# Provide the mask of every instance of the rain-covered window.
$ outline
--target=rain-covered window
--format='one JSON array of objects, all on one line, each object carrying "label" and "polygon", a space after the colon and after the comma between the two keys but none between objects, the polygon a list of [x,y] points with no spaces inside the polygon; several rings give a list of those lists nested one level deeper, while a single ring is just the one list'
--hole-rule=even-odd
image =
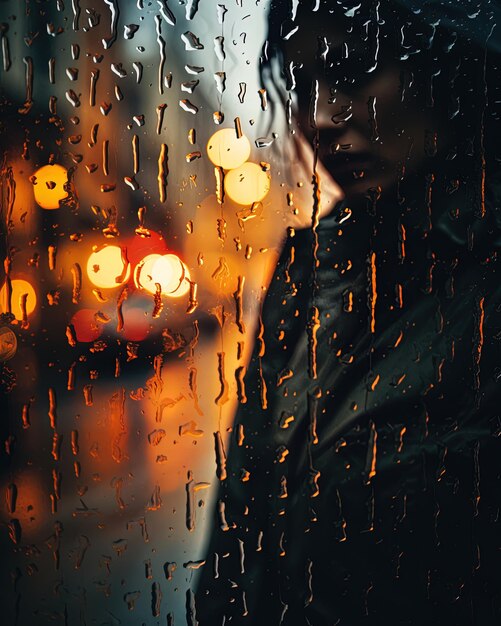
[{"label": "rain-covered window", "polygon": [[491,625],[501,620],[501,408],[501,127],[501,8],[495,0],[3,0],[0,5],[0,592],[4,625],[330,626]]}]

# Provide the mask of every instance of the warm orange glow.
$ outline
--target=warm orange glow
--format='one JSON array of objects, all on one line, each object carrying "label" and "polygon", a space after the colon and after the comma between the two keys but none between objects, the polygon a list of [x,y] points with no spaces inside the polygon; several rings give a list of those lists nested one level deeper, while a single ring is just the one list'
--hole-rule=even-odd
[{"label": "warm orange glow", "polygon": [[68,196],[65,186],[68,181],[67,169],[59,165],[55,164],[41,167],[35,174],[33,180],[33,188],[36,202],[42,208],[51,210],[60,208],[60,201],[64,199]]},{"label": "warm orange glow", "polygon": [[239,167],[246,162],[250,155],[251,149],[250,143],[245,134],[238,138],[234,128],[228,128],[219,130],[210,137],[207,146],[207,153],[211,162],[215,165],[224,169],[231,169]]},{"label": "warm orange glow", "polygon": [[[10,503],[10,506],[16,506],[11,515],[20,521],[22,529],[22,536],[24,539],[31,538],[42,528],[49,510],[47,494],[41,473],[28,469],[12,477],[15,488],[16,497],[14,502]],[[0,487],[2,494],[6,494],[9,486],[4,482]]]},{"label": "warm orange glow", "polygon": [[[10,307],[12,313],[18,321],[23,321],[23,316],[22,299],[25,294],[27,295],[26,302],[26,315],[30,315],[35,309],[37,301],[35,290],[28,281],[20,279],[13,279],[11,282],[12,294],[10,300]],[[0,291],[0,307],[2,312],[8,312],[8,301],[7,303],[8,294],[5,283]]]},{"label": "warm orange glow", "polygon": [[108,289],[116,287],[126,282],[130,275],[130,265],[126,261],[122,249],[118,246],[106,246],[98,250],[95,250],[89,257],[87,264],[87,274],[90,280],[96,287]]},{"label": "warm orange glow", "polygon": [[229,198],[238,204],[243,205],[250,205],[256,202],[263,200],[270,190],[270,186],[271,178],[268,172],[264,171],[260,166],[254,163],[248,162],[235,169],[230,170],[225,177],[224,183],[225,191]]}]

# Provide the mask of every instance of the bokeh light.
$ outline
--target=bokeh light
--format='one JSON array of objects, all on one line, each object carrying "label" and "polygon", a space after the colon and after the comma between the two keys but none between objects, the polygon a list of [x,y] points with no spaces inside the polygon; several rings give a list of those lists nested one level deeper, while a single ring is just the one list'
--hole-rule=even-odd
[{"label": "bokeh light", "polygon": [[65,187],[68,181],[68,174],[65,168],[57,164],[46,165],[37,170],[32,180],[35,200],[41,208],[51,210],[60,208],[60,201],[68,197],[68,193]]},{"label": "bokeh light", "polygon": [[[36,293],[32,285],[27,281],[23,279],[13,279],[11,282],[11,296],[10,300],[11,312],[18,321],[22,321],[23,317],[23,312],[21,304],[21,299],[24,294],[27,294],[26,303],[26,314],[29,315],[35,310],[37,301]],[[8,294],[7,287],[5,283],[0,291],[0,301],[1,311],[4,313],[8,312],[8,301],[7,303]]]},{"label": "bokeh light", "polygon": [[246,162],[250,155],[251,149],[250,143],[248,139],[245,135],[238,137],[234,128],[227,128],[219,130],[210,137],[207,146],[207,153],[211,162],[215,165],[224,169],[230,169],[237,168]]},{"label": "bokeh light", "polygon": [[173,254],[161,255],[153,254],[145,257],[137,267],[135,273],[135,282],[136,286],[143,289],[152,294],[157,293],[157,285],[160,285],[161,295],[177,298],[189,293],[191,276],[186,266],[177,255]]},{"label": "bokeh light", "polygon": [[258,165],[252,162],[248,162],[235,169],[230,170],[226,175],[224,181],[225,192],[231,200],[240,205],[250,205],[264,199],[270,190],[271,176]]},{"label": "bokeh light", "polygon": [[156,262],[162,256],[159,254],[150,254],[143,258],[135,269],[134,276],[134,280],[137,287],[145,290],[152,294],[156,292],[156,288],[152,276],[153,267]]},{"label": "bokeh light", "polygon": [[99,312],[97,309],[89,309],[85,308],[80,310],[73,315],[70,323],[74,328],[76,337],[79,342],[93,342],[99,338],[103,331],[103,324],[96,320]]},{"label": "bokeh light", "polygon": [[181,262],[183,269],[183,277],[180,282],[178,288],[174,291],[170,293],[165,294],[172,298],[179,298],[188,294],[190,290],[190,284],[191,276],[189,271],[185,264]]},{"label": "bokeh light", "polygon": [[154,285],[160,284],[162,295],[170,295],[179,289],[185,277],[185,268],[179,257],[173,254],[164,255],[157,259],[152,268],[152,281]]},{"label": "bokeh light", "polygon": [[118,246],[110,245],[94,251],[89,257],[87,264],[87,273],[90,281],[97,287],[107,289],[114,288],[126,282],[130,275],[131,269],[122,248]]}]

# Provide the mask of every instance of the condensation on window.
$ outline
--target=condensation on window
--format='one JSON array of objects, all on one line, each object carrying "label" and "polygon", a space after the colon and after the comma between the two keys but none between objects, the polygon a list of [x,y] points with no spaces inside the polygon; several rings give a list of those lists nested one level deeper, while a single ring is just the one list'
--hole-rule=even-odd
[{"label": "condensation on window", "polygon": [[33,624],[349,626],[361,624],[495,624],[501,619],[499,544],[501,282],[498,255],[500,243],[500,7],[493,1],[402,0],[5,0],[0,8],[0,253],[1,521],[0,525],[2,624]]}]

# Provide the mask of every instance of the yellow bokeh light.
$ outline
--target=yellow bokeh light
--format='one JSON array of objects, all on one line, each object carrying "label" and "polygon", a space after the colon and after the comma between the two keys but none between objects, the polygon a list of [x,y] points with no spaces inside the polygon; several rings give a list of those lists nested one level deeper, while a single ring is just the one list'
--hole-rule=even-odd
[{"label": "yellow bokeh light", "polygon": [[134,281],[137,287],[145,290],[152,294],[156,292],[156,288],[152,278],[152,271],[155,263],[162,255],[158,254],[151,254],[143,258],[136,268],[135,272]]},{"label": "yellow bokeh light", "polygon": [[57,164],[47,165],[40,168],[35,174],[33,180],[33,187],[35,200],[40,207],[51,210],[58,209],[60,205],[60,201],[68,197],[68,193],[64,187],[68,181],[68,174],[65,168]]},{"label": "yellow bokeh light", "polygon": [[87,274],[90,280],[96,287],[108,289],[116,287],[126,282],[130,275],[130,264],[127,263],[122,252],[122,248],[111,245],[94,251],[89,257],[87,264]]},{"label": "yellow bokeh light", "polygon": [[[163,278],[164,283],[161,282],[162,286],[162,294],[175,298],[181,297],[187,294],[190,289],[190,282],[191,277],[188,268],[179,258],[174,255],[165,255],[155,263],[153,270],[153,280],[157,277]],[[166,257],[174,257],[169,259]]]},{"label": "yellow bokeh light", "polygon": [[135,279],[136,285],[152,294],[156,293],[158,284],[160,286],[162,296],[179,297],[185,294],[189,291],[190,285],[189,281],[190,277],[188,270],[182,261],[175,254],[160,255],[154,254],[146,256],[139,265],[136,272]]},{"label": "yellow bokeh light", "polygon": [[219,130],[210,137],[207,146],[207,153],[212,163],[217,166],[227,170],[237,168],[246,162],[250,155],[251,147],[249,140],[245,135],[238,137],[234,128],[227,128]]},{"label": "yellow bokeh light", "polygon": [[263,200],[268,193],[270,189],[271,178],[269,172],[265,171],[258,165],[252,162],[248,162],[235,169],[230,170],[226,175],[224,181],[225,192],[231,200],[240,205],[250,205],[256,202]]},{"label": "yellow bokeh light", "polygon": [[154,264],[152,270],[152,280],[154,284],[161,284],[161,291],[163,295],[169,295],[176,291],[180,286],[184,278],[185,273],[183,264],[179,258],[173,254],[166,255],[162,255]]},{"label": "yellow bokeh light", "polygon": [[[27,295],[26,302],[26,315],[30,315],[35,309],[37,301],[35,290],[28,281],[21,279],[13,279],[11,282],[11,287],[12,291],[10,299],[11,308],[11,312],[19,322],[23,320],[23,312],[21,304],[23,295]],[[0,303],[1,311],[5,314],[8,310],[8,291],[5,283],[0,291]]]}]

